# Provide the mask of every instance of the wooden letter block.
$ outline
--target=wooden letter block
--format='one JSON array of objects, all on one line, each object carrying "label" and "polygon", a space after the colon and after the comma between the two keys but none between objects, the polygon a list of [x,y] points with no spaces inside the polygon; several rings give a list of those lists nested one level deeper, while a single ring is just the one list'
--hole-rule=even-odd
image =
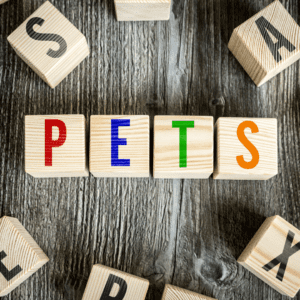
[{"label": "wooden letter block", "polygon": [[0,220],[0,297],[5,296],[13,290],[49,261],[48,257],[44,253],[22,225],[17,219],[10,217],[2,217]]},{"label": "wooden letter block", "polygon": [[35,177],[73,177],[88,176],[89,174],[87,167],[86,150],[86,138],[85,117],[82,115],[29,115],[25,117],[25,171]]},{"label": "wooden letter block", "polygon": [[166,283],[162,299],[163,300],[217,300],[212,298],[198,294],[194,292],[193,292],[167,284]]},{"label": "wooden letter block", "polygon": [[230,50],[240,63],[258,87],[292,64],[300,58],[300,28],[291,16],[279,1],[274,2],[235,29],[232,35],[228,46]]},{"label": "wooden letter block", "polygon": [[150,128],[149,121],[149,116],[136,116],[106,115],[96,116],[91,116],[90,127],[90,172],[96,177],[149,177],[149,132]]},{"label": "wooden letter block", "polygon": [[80,33],[51,3],[47,1],[36,11],[19,27],[8,37],[8,41],[20,57],[46,82],[53,88],[59,84],[83,59],[88,56],[89,52],[85,36]]},{"label": "wooden letter block", "polygon": [[238,262],[247,269],[279,292],[290,297],[294,298],[300,287],[300,270],[299,266],[300,260],[300,231],[289,223],[279,216],[275,216],[267,218],[248,245],[239,258]]},{"label": "wooden letter block", "polygon": [[207,178],[213,173],[213,117],[191,116],[155,116],[154,123],[154,178]]},{"label": "wooden letter block", "polygon": [[118,21],[141,21],[162,20],[169,20],[170,14],[171,0],[114,0],[117,18]]},{"label": "wooden letter block", "polygon": [[129,300],[144,300],[149,286],[148,280],[139,277],[98,264],[93,266],[82,300],[93,300],[106,299]]},{"label": "wooden letter block", "polygon": [[277,119],[267,118],[219,118],[215,125],[217,140],[217,155],[215,168],[213,178],[218,179],[243,180],[266,180],[274,176],[278,173],[277,153]]}]

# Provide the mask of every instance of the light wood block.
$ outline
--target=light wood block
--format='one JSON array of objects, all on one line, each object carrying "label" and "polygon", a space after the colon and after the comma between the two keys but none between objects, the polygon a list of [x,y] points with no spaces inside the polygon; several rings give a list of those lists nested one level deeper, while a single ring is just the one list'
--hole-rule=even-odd
[{"label": "light wood block", "polygon": [[57,86],[83,59],[89,55],[89,50],[85,36],[62,15],[51,3],[47,1],[36,11],[20,26],[8,37],[8,41],[20,57],[46,82],[53,88]]},{"label": "light wood block", "polygon": [[0,5],[5,3],[9,1],[7,0],[0,0]]},{"label": "light wood block", "polygon": [[118,21],[142,21],[169,20],[170,14],[171,0],[114,0],[117,18]]},{"label": "light wood block", "polygon": [[16,218],[8,217],[2,217],[0,220],[0,297],[5,296],[13,290],[49,261],[48,257],[45,254],[18,220]]},{"label": "light wood block", "polygon": [[207,178],[213,173],[213,117],[193,116],[155,116],[154,121],[154,178]]},{"label": "light wood block", "polygon": [[141,300],[145,299],[146,295],[149,285],[149,281],[145,279],[114,269],[99,264],[93,266],[82,300],[92,300],[107,299],[130,300]]},{"label": "light wood block", "polygon": [[215,125],[217,144],[217,154],[213,179],[244,180],[266,180],[274,176],[278,173],[277,134],[277,119],[267,118],[219,118]]},{"label": "light wood block", "polygon": [[96,177],[149,177],[149,132],[150,128],[149,121],[149,116],[138,115],[134,116],[108,115],[102,115],[100,116],[91,116],[90,127],[90,172]]},{"label": "light wood block", "polygon": [[291,16],[279,1],[275,1],[235,29],[230,39],[228,47],[233,54],[258,87],[276,75],[295,62],[300,58],[300,28]]},{"label": "light wood block", "polygon": [[300,288],[300,271],[299,267],[300,255],[300,231],[292,225],[279,216],[276,216],[267,218],[238,259],[239,263],[255,275],[282,294],[286,295],[293,298]]},{"label": "light wood block", "polygon": [[89,176],[87,165],[86,152],[86,123],[84,115],[29,115],[25,117],[25,171],[35,177],[74,177]]}]

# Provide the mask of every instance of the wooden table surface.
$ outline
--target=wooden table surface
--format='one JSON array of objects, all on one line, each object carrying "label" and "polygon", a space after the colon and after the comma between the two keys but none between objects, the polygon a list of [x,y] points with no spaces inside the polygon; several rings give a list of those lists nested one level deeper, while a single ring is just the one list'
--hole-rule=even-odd
[{"label": "wooden table surface", "polygon": [[[300,224],[300,181],[299,177],[300,157],[299,61],[258,89],[226,47],[233,29],[269,4],[272,0],[173,0],[169,22],[116,22],[113,0],[55,0],[51,2],[87,37],[91,55],[54,90],[45,84],[16,54],[7,41],[7,36],[42,4],[43,0],[11,0],[0,6],[0,171],[0,217],[7,215],[17,217],[49,257],[49,263],[4,299],[40,300],[81,299],[93,264],[100,263],[149,279],[151,285],[146,299],[160,299],[166,282],[219,299],[250,300],[287,299],[237,264],[236,259],[267,216],[278,214],[299,228]],[[154,115],[202,115],[234,117],[278,117],[279,174],[271,180],[261,181],[173,180],[133,179],[120,178],[114,179],[79,178],[35,179],[24,173],[24,116],[30,114],[84,114],[89,122],[91,114],[149,114],[152,128]],[[283,4],[298,24],[300,8],[297,0],[284,0]]]}]

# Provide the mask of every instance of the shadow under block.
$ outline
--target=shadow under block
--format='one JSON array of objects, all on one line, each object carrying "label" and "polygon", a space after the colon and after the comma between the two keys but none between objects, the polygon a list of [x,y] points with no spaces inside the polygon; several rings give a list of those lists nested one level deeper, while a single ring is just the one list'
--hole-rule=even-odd
[{"label": "shadow under block", "polygon": [[274,176],[278,173],[277,134],[277,119],[267,118],[219,118],[215,125],[215,134],[217,141],[217,149],[215,167],[213,178],[216,179],[243,180],[266,180]]},{"label": "shadow under block", "polygon": [[207,178],[213,173],[213,117],[193,116],[155,116],[154,121],[154,178]]},{"label": "shadow under block", "polygon": [[165,20],[169,20],[170,14],[171,0],[114,0],[117,18],[118,21],[146,21]]},{"label": "shadow under block", "polygon": [[300,58],[300,28],[291,16],[279,1],[275,1],[235,29],[230,39],[228,46],[230,50],[257,86],[261,85],[276,75],[295,62]]},{"label": "shadow under block", "polygon": [[54,7],[51,3],[47,1],[36,11],[20,26],[8,37],[8,41],[20,57],[47,83],[53,88],[57,86],[83,59],[89,55],[89,50],[85,36]]},{"label": "shadow under block", "polygon": [[149,286],[149,281],[145,279],[114,269],[99,264],[93,266],[82,300],[92,300],[107,299],[130,300],[144,300]]},{"label": "shadow under block", "polygon": [[75,177],[88,176],[89,174],[87,167],[86,150],[86,126],[85,117],[81,115],[28,115],[25,118],[25,171],[35,177]]},{"label": "shadow under block", "polygon": [[0,297],[5,296],[13,290],[49,261],[48,257],[45,254],[22,225],[16,218],[8,217],[2,217],[0,220]]},{"label": "shadow under block", "polygon": [[149,116],[139,115],[141,116],[123,115],[93,115],[90,120],[90,172],[96,177],[149,177],[149,132],[150,128],[149,121]]},{"label": "shadow under block", "polygon": [[300,257],[300,231],[292,225],[279,216],[276,216],[267,218],[250,242],[238,259],[238,262],[252,273],[276,290],[282,294],[286,295],[293,298],[300,288],[300,271],[299,267]]}]

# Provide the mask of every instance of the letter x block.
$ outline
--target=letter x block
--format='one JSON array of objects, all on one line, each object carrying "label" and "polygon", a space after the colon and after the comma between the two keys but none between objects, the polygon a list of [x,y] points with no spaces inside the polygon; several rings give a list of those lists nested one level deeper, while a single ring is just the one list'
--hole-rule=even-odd
[{"label": "letter x block", "polygon": [[149,281],[145,279],[120,271],[98,264],[93,266],[82,300],[93,300],[106,299],[129,300],[144,300],[149,286]]},{"label": "letter x block", "polygon": [[85,36],[60,13],[51,3],[47,1],[36,11],[19,27],[8,37],[8,41],[20,57],[46,82],[53,88],[59,84],[83,59],[88,56],[89,52]]},{"label": "letter x block", "polygon": [[277,151],[277,119],[267,118],[219,118],[215,125],[217,144],[217,155],[213,179],[244,180],[266,180],[274,176],[278,173]]},{"label": "letter x block", "polygon": [[5,296],[13,290],[49,261],[48,257],[44,253],[22,225],[17,219],[10,217],[2,217],[0,220],[0,297]]},{"label": "letter x block", "polygon": [[29,116],[25,116],[25,171],[35,177],[73,177],[88,176],[89,174],[87,167],[86,152],[86,136],[85,117],[82,115],[45,115]]},{"label": "letter x block", "polygon": [[258,87],[276,75],[295,62],[300,58],[300,28],[291,16],[279,1],[274,2],[235,29],[232,35],[228,46],[230,50],[240,63]]},{"label": "letter x block", "polygon": [[279,216],[276,216],[267,218],[243,252],[237,261],[255,275],[282,294],[294,298],[300,287],[300,271],[299,267],[300,257],[300,231],[289,223]]},{"label": "letter x block", "polygon": [[154,178],[207,178],[213,173],[213,117],[191,116],[155,116],[154,123]]}]

